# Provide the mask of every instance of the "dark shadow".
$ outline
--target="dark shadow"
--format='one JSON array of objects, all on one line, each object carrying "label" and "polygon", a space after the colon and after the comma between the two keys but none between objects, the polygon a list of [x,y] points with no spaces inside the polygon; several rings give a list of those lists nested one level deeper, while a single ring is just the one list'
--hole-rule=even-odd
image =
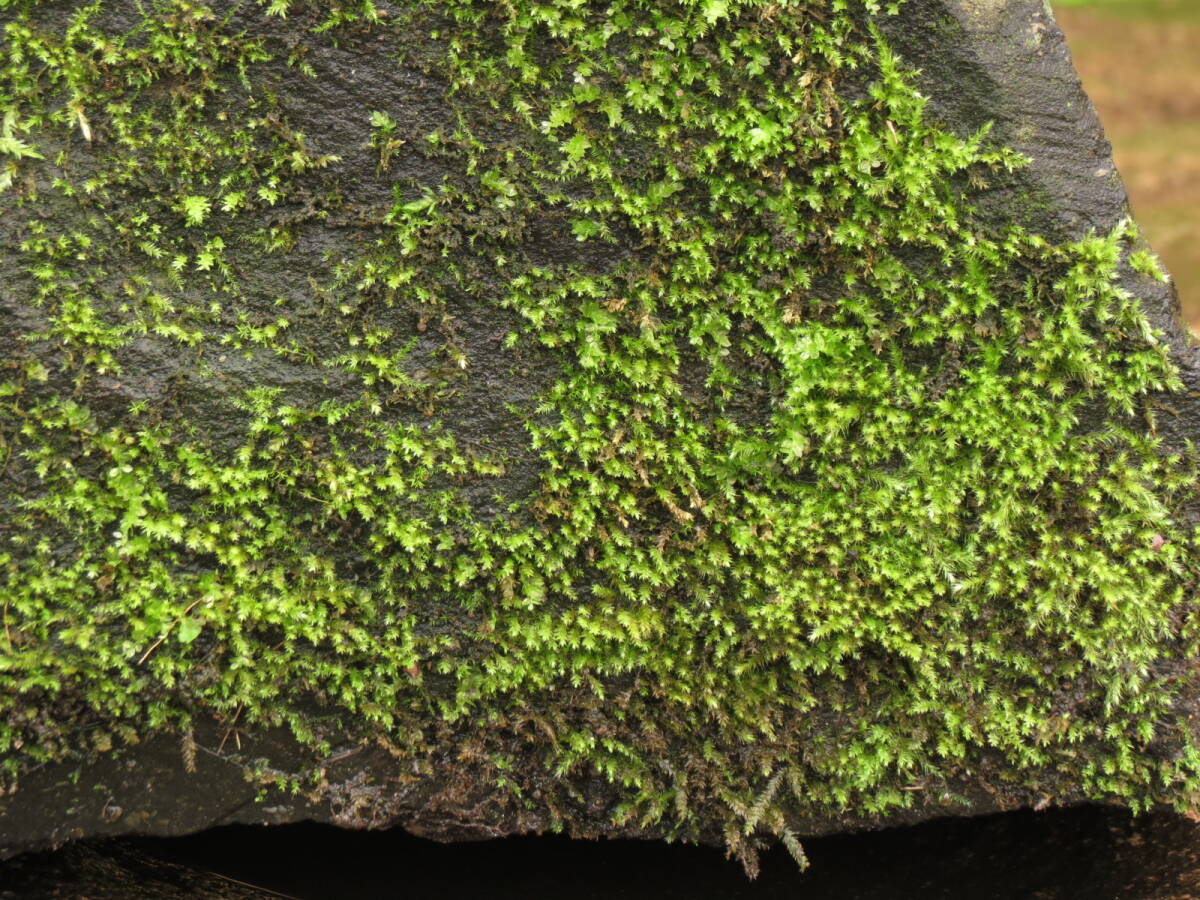
[{"label": "dark shadow", "polygon": [[910,828],[805,841],[812,868],[803,874],[780,847],[764,854],[762,876],[750,883],[739,864],[712,848],[633,841],[573,841],[561,836],[525,837],[470,844],[437,844],[396,831],[352,832],[312,824],[275,827],[232,826],[177,839],[133,839],[76,845],[54,854],[27,855],[0,865],[0,897],[36,900],[221,897],[260,898],[282,895],[303,900],[374,900],[378,898],[437,898],[443,900],[782,900],[1080,900],[1181,900],[1200,895],[1200,826],[1180,816],[1162,813],[1136,818],[1112,808],[1082,807],[1036,813],[1028,811],[974,819],[942,820]]}]

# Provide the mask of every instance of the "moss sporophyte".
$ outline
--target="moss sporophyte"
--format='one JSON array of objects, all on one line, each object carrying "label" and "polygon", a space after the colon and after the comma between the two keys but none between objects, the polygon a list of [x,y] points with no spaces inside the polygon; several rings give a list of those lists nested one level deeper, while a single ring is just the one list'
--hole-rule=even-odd
[{"label": "moss sporophyte", "polygon": [[[290,728],[318,746],[336,728],[381,740],[418,762],[453,740],[476,748],[471,764],[567,828],[581,779],[603,776],[623,797],[613,819],[683,838],[720,831],[744,855],[764,832],[795,842],[788,823],[828,810],[884,812],[973,778],[1063,784],[1135,806],[1195,803],[1200,756],[1181,701],[1195,695],[1196,533],[1180,511],[1195,498],[1194,461],[1167,450],[1147,424],[1150,394],[1180,389],[1171,359],[1118,276],[1136,236],[1130,223],[1064,245],[972,211],[972,185],[1025,162],[988,137],[942,129],[874,24],[898,6],[859,0],[406,0],[393,4],[86,2],[71,7],[2,0],[0,229],[9,243],[0,420],[5,528],[0,534],[0,749],[9,778],[42,761],[108,750],[204,714]],[[389,88],[330,117],[294,98],[335,88],[328,60],[359,58],[365,47],[397,75]],[[406,99],[407,84],[437,90],[435,105]]]}]

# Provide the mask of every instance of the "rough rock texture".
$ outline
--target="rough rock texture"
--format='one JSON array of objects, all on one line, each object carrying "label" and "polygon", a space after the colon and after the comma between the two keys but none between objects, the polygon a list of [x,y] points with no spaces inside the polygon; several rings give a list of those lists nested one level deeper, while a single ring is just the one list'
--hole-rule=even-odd
[{"label": "rough rock texture", "polygon": [[1187,442],[1200,434],[1200,373],[1165,279],[1135,234],[1108,147],[1048,8],[1032,0],[907,0],[894,15],[862,3],[511,4],[457,2],[323,7],[295,4],[9,3],[0,13],[9,47],[0,176],[3,509],[0,740],[8,786],[0,805],[0,846],[6,854],[94,834],[179,834],[226,822],[328,821],[460,840],[544,829],[720,841],[751,861],[757,841],[1087,798],[1192,808],[1200,781],[1193,717],[1197,498]]}]

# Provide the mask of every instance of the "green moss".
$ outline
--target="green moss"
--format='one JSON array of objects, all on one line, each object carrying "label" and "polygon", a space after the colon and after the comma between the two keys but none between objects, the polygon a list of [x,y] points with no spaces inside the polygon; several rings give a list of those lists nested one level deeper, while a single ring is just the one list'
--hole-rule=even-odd
[{"label": "green moss", "polygon": [[1152,251],[1145,249],[1129,253],[1129,264],[1135,271],[1164,283],[1168,281],[1168,277],[1159,259]]},{"label": "green moss", "polygon": [[[233,25],[196,3],[160,0],[130,29],[105,28],[101,2],[49,30],[30,3],[8,3],[3,97],[8,221],[19,220],[31,324],[0,385],[10,530],[4,532],[0,739],[8,770],[84,750],[78,725],[127,738],[209,711],[246,724],[284,722],[316,744],[340,721],[419,762],[454,741],[462,759],[569,827],[574,784],[598,772],[625,800],[612,815],[685,837],[718,830],[744,855],[760,830],[791,838],[792,816],[884,811],[971,778],[1079,786],[1090,795],[1132,803],[1193,802],[1200,758],[1177,701],[1196,687],[1175,662],[1194,653],[1195,534],[1179,513],[1195,492],[1192,463],[1166,451],[1141,417],[1152,392],[1181,388],[1169,357],[1117,276],[1132,226],[1058,247],[1017,227],[978,221],[960,187],[1023,162],[981,134],[957,136],[930,122],[910,76],[869,23],[883,12],[870,2],[404,2],[401,16],[273,2]],[[402,108],[358,110],[376,178],[419,158],[445,174],[421,182],[398,176],[383,210],[352,209],[335,182],[343,154],[318,153],[276,95],[278,67],[314,79],[309,50],[352,40],[363,28],[446,88],[445,125],[413,135]],[[512,408],[528,444],[517,456],[461,436],[453,398],[469,386],[482,351],[555,373],[532,401]],[[256,293],[253,266],[294,250],[303,226],[366,217],[301,301]],[[109,380],[133,379],[131,349],[146,340],[170,348],[188,369],[187,384],[98,405]],[[195,427],[181,393],[240,396],[219,434]],[[464,338],[455,313],[465,302],[514,323],[483,346]],[[572,234],[578,255],[546,259],[528,235],[540,222]],[[305,41],[274,49],[246,20],[280,15]],[[244,383],[239,373],[276,367],[295,373],[290,382]],[[515,492],[507,473],[533,461],[536,486]]]}]

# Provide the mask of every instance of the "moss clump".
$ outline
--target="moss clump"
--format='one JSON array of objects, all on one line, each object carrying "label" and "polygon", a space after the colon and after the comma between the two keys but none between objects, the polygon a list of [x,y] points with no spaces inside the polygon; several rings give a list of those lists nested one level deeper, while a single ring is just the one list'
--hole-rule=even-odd
[{"label": "moss clump", "polygon": [[[288,722],[302,740],[320,743],[337,722],[419,761],[456,744],[527,803],[569,826],[580,781],[599,772],[623,797],[612,817],[683,837],[718,831],[741,853],[764,828],[792,841],[788,821],[838,810],[881,812],[968,780],[1061,785],[1139,806],[1194,797],[1200,756],[1178,703],[1193,690],[1195,541],[1179,512],[1195,491],[1192,467],[1154,437],[1149,395],[1180,388],[1169,357],[1116,277],[1133,235],[1128,225],[1063,246],[972,213],[969,192],[1022,160],[979,135],[957,136],[930,122],[910,76],[871,25],[874,2],[410,0],[386,16],[368,2],[327,11],[277,0],[221,18],[199,3],[160,0],[141,11],[84,3],[67,19],[25,1],[5,4],[5,229],[17,235],[28,298],[0,389],[10,528],[4,532],[0,742],[9,769],[83,750],[82,723],[98,747],[208,711],[247,723]],[[438,87],[442,120],[431,128],[402,105],[348,111],[361,129],[353,147],[320,147],[284,94],[320,83],[319,59],[349,44]],[[472,387],[481,368],[535,385],[507,414],[523,425],[523,448],[499,447],[468,428],[490,388]],[[255,273],[331,228],[350,228],[301,292],[271,297]],[[143,378],[152,349],[168,350],[175,378]],[[382,206],[352,198],[355,178],[386,185]],[[501,330],[484,338],[469,327],[472,308]],[[370,165],[341,172],[355,151]]]}]

